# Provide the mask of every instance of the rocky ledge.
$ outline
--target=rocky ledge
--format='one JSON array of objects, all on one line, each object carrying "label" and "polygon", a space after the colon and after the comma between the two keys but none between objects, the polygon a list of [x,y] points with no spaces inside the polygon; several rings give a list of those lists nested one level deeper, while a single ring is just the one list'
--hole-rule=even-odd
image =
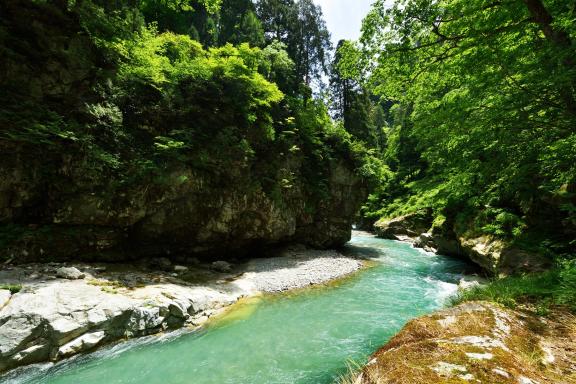
[{"label": "rocky ledge", "polygon": [[383,219],[375,223],[374,230],[379,237],[411,242],[415,247],[422,248],[428,251],[449,256],[465,257],[482,268],[487,274],[496,276],[545,270],[550,266],[551,260],[539,253],[530,251],[488,235],[477,235],[473,236],[449,222],[433,223],[432,210],[422,210],[414,213],[390,219]]},{"label": "rocky ledge", "polygon": [[428,383],[538,384],[550,383],[559,384],[576,383],[576,323],[573,316],[560,311],[549,318],[539,318],[527,312],[506,309],[486,302],[471,302],[417,319],[407,324],[403,330],[386,345],[374,354],[361,372],[351,380],[354,384],[415,383]]},{"label": "rocky ledge", "polygon": [[[220,310],[244,297],[264,292],[276,292],[323,283],[356,271],[362,266],[361,261],[341,255],[334,251],[313,251],[302,248],[284,250],[278,257],[258,259],[234,266],[226,262],[175,266],[165,259],[155,260],[151,267],[92,264],[63,265],[59,264],[36,264],[8,267],[0,271],[0,280],[4,286],[19,292],[13,294],[8,290],[0,290],[0,372],[33,363],[56,361],[116,341],[128,338],[148,335],[185,326],[198,327]],[[158,272],[159,266],[165,272]]]}]

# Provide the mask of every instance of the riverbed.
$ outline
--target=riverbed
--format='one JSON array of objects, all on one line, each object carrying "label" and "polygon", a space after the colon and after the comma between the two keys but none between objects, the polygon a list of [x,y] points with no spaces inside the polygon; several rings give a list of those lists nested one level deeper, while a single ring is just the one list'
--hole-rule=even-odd
[{"label": "riverbed", "polygon": [[442,307],[457,290],[457,283],[469,266],[463,261],[424,252],[401,242],[380,239],[357,231],[346,249],[347,253],[370,259],[370,267],[340,281],[319,287],[279,294],[265,295],[241,302],[199,331],[137,340],[102,349],[95,353],[78,357],[53,365],[40,365],[4,377],[7,383],[41,383],[126,384],[130,383],[169,384],[313,384],[332,383],[351,366],[364,364],[368,356],[400,330],[408,320]]}]

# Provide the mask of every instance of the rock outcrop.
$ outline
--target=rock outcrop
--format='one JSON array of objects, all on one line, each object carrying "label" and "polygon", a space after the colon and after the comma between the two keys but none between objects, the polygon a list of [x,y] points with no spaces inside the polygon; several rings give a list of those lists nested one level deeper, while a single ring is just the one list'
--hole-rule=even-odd
[{"label": "rock outcrop", "polygon": [[107,280],[95,280],[88,282],[81,280],[58,280],[50,282],[41,283],[28,287],[12,297],[10,301],[0,312],[0,372],[16,367],[33,363],[59,359],[92,349],[103,343],[130,337],[142,336],[181,326],[188,322],[192,323],[210,314],[210,311],[234,302],[245,293],[238,289],[227,291],[205,287],[196,288],[179,286],[175,284],[160,283],[122,294],[123,288],[115,288],[115,283]]},{"label": "rock outcrop", "polygon": [[428,251],[449,256],[464,257],[481,267],[487,273],[491,275],[510,275],[523,272],[531,272],[543,270],[550,266],[551,260],[538,253],[523,249],[515,245],[492,236],[485,235],[479,236],[471,236],[450,222],[433,223],[431,212],[426,209],[418,212],[392,219],[384,219],[377,222],[374,226],[374,230],[379,237],[412,242],[415,247],[422,248]]},{"label": "rock outcrop", "polygon": [[380,220],[374,224],[374,230],[379,237],[389,239],[396,239],[415,238],[429,229],[432,221],[432,214],[431,210],[425,210],[392,219],[386,219]]},{"label": "rock outcrop", "polygon": [[[220,258],[234,252],[235,257],[262,247],[291,242],[296,242],[319,248],[334,248],[350,240],[353,218],[366,195],[366,187],[350,166],[343,162],[333,164],[328,186],[330,194],[311,211],[313,199],[305,195],[303,182],[297,183],[276,201],[271,195],[242,183],[219,187],[209,177],[187,169],[172,172],[164,185],[139,185],[123,190],[111,190],[103,180],[100,191],[77,189],[71,193],[43,203],[43,215],[30,218],[30,213],[37,208],[35,198],[47,184],[32,180],[38,172],[34,165],[22,163],[4,163],[0,154],[0,175],[10,173],[10,177],[0,179],[0,192],[20,196],[19,200],[0,199],[0,222],[19,222],[13,234],[5,234],[8,238],[0,252],[0,256],[18,262],[82,260],[90,261],[109,260],[119,261],[161,255],[184,262],[190,258]],[[250,180],[253,176],[246,174],[237,179]],[[72,187],[77,183],[72,179],[68,181]],[[10,172],[6,167],[14,167]]]},{"label": "rock outcrop", "polygon": [[443,383],[524,384],[561,384],[576,383],[576,369],[574,365],[576,332],[573,320],[559,315],[555,321],[538,318],[528,313],[510,310],[486,302],[471,302],[411,321],[404,329],[371,357],[368,363],[353,382],[358,384]]},{"label": "rock outcrop", "polygon": [[[293,121],[288,108],[283,106],[279,117],[267,117],[238,128],[241,112],[217,97],[206,107],[206,85],[198,84],[185,91],[195,95],[198,104],[149,108],[142,104],[162,98],[154,87],[144,87],[118,99],[118,63],[96,41],[107,40],[97,22],[106,22],[106,16],[93,17],[89,2],[44,2],[16,0],[0,3],[0,32],[10,31],[10,39],[1,39],[0,86],[3,105],[0,117],[0,258],[20,262],[81,260],[120,261],[155,256],[185,262],[188,258],[221,259],[236,257],[276,244],[297,242],[320,248],[339,246],[350,240],[353,218],[367,195],[365,181],[355,173],[358,162],[349,150],[317,133],[317,143],[306,144],[296,132],[304,131],[295,126],[286,134],[284,120]],[[157,140],[166,140],[170,133],[188,132],[186,149],[171,155],[158,150]],[[272,131],[265,135],[260,130]]]}]

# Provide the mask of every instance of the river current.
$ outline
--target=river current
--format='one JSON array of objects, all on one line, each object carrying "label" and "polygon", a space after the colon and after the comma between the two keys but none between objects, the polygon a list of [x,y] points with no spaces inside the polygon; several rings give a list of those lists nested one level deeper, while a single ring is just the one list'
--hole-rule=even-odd
[{"label": "river current", "polygon": [[153,337],[127,342],[51,366],[37,366],[7,377],[6,382],[12,384],[78,384],[315,384],[332,383],[347,370],[347,366],[356,366],[365,363],[369,355],[385,343],[411,319],[431,312],[443,306],[456,291],[458,280],[469,266],[462,261],[421,251],[401,242],[380,239],[357,231],[345,252],[371,259],[371,267],[341,281],[322,287],[275,295],[268,295],[248,300],[238,305],[200,331],[190,333],[182,332],[162,337]]}]

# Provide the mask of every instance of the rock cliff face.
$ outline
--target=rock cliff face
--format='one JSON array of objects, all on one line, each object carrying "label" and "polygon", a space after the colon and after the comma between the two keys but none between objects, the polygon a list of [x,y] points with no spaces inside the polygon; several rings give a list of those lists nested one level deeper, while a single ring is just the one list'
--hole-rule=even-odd
[{"label": "rock cliff face", "polygon": [[379,237],[409,241],[418,247],[440,254],[467,258],[479,266],[490,275],[508,275],[523,272],[540,271],[550,266],[550,260],[538,253],[523,249],[491,236],[470,236],[450,222],[437,223],[433,225],[431,211],[425,210],[389,220],[380,220],[374,226],[375,231]]},{"label": "rock cliff face", "polygon": [[274,196],[252,186],[250,173],[241,173],[225,184],[219,184],[209,176],[184,167],[170,171],[162,184],[140,184],[127,188],[110,186],[114,180],[95,180],[89,187],[83,186],[74,175],[64,176],[63,184],[52,183],[41,175],[41,164],[23,161],[5,154],[0,159],[0,222],[13,223],[4,234],[1,256],[19,262],[79,259],[90,260],[108,259],[117,261],[138,257],[161,255],[174,258],[222,256],[231,251],[238,257],[244,252],[279,243],[296,242],[320,248],[341,246],[350,239],[353,217],[366,195],[366,189],[361,179],[354,175],[351,165],[344,162],[335,162],[331,165],[328,185],[329,193],[323,201],[316,202],[305,193],[302,183],[297,183]]},{"label": "rock cliff face", "polygon": [[[247,135],[237,127],[239,112],[218,98],[206,101],[202,84],[189,91],[198,93],[195,105],[148,108],[146,103],[160,96],[144,86],[127,96],[114,84],[116,70],[114,56],[98,45],[86,32],[92,16],[77,3],[77,10],[71,11],[67,2],[36,2],[17,0],[0,4],[0,49],[3,59],[0,63],[0,211],[0,260],[19,262],[70,260],[75,259],[116,261],[160,255],[176,259],[238,256],[274,244],[293,242],[324,248],[342,245],[350,239],[352,219],[367,194],[363,180],[353,173],[357,166],[347,151],[334,148],[320,135],[309,145],[292,130],[293,142],[277,140],[255,145],[247,144]],[[171,157],[156,151],[158,137],[166,139],[168,129],[191,132],[201,118],[203,126],[192,137],[189,149]],[[278,106],[277,120],[293,119],[287,106]],[[278,122],[256,121],[255,126]],[[95,33],[107,33],[93,26]]]},{"label": "rock cliff face", "polygon": [[374,354],[367,365],[353,382],[359,384],[407,383],[484,383],[513,384],[576,383],[576,372],[574,365],[574,335],[573,319],[559,313],[554,315],[555,321],[539,319],[528,313],[509,310],[485,302],[471,302],[411,321],[407,326],[386,345]]}]

